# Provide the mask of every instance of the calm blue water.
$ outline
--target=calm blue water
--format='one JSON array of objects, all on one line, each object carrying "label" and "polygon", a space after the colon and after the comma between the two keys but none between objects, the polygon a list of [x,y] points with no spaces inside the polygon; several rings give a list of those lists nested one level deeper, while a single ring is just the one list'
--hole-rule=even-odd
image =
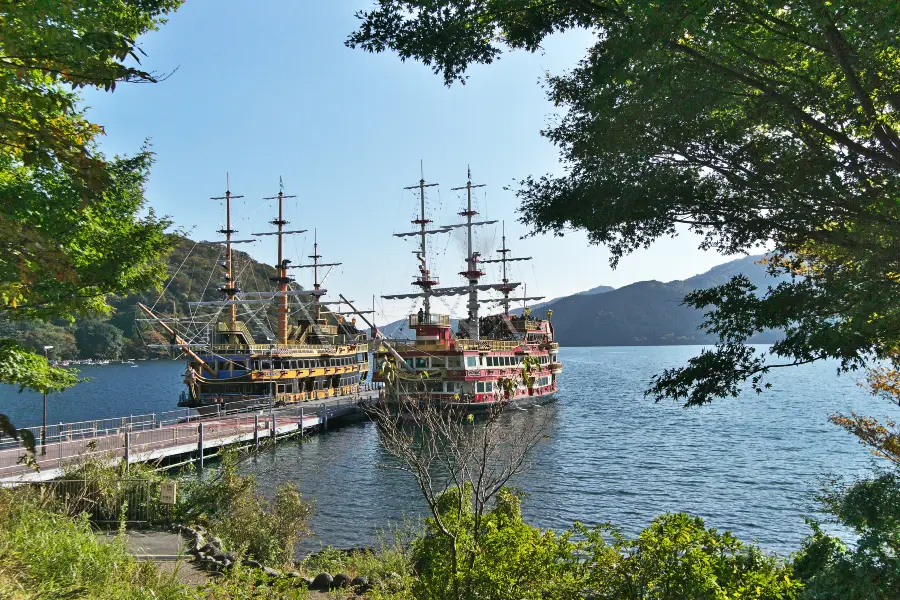
[{"label": "calm blue water", "polygon": [[[687,511],[704,517],[710,526],[733,531],[743,540],[757,540],[766,549],[783,553],[796,549],[808,531],[802,518],[813,513],[811,496],[825,476],[867,473],[874,461],[853,437],[827,422],[829,413],[855,411],[879,417],[900,418],[898,408],[868,395],[851,376],[836,377],[834,365],[816,364],[772,373],[773,388],[760,396],[750,395],[693,409],[645,400],[642,394],[651,374],[681,363],[698,352],[698,347],[565,348],[560,352],[565,366],[558,403],[514,415],[512,426],[528,419],[549,417],[551,436],[534,451],[532,468],[514,482],[530,494],[523,508],[530,521],[543,527],[564,528],[576,519],[590,524],[609,521],[633,534],[663,511]],[[323,543],[343,547],[370,544],[377,531],[423,513],[424,507],[410,475],[383,466],[391,462],[380,448],[374,425],[360,422],[300,442],[285,442],[269,453],[247,462],[244,469],[258,476],[266,492],[284,481],[296,482],[318,504],[313,525],[317,535],[308,549]],[[82,369],[93,381],[50,398],[50,422],[172,410],[180,392],[183,363],[144,360],[137,369],[119,365]],[[40,396],[31,397],[6,390],[0,394],[0,406],[19,426],[40,422]]]}]

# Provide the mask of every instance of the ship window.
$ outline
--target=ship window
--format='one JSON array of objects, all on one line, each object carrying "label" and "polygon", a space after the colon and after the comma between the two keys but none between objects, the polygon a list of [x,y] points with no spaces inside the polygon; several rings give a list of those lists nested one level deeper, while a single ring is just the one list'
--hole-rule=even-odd
[{"label": "ship window", "polygon": [[457,356],[451,356],[447,358],[447,363],[449,368],[459,368],[461,365],[461,357]]},{"label": "ship window", "polygon": [[277,393],[285,393],[285,386],[282,384],[278,384],[276,389]]},{"label": "ship window", "polygon": [[468,356],[467,359],[467,366],[470,367],[475,367],[477,364],[477,358],[473,356]]},{"label": "ship window", "polygon": [[411,359],[405,359],[405,361],[410,368],[414,367],[413,366],[413,359],[409,358]]},{"label": "ship window", "polygon": [[445,358],[441,357],[433,357],[431,360],[432,367],[438,368],[442,368],[446,367],[446,362]]},{"label": "ship window", "polygon": [[424,357],[416,357],[415,360],[415,366],[417,369],[422,368],[428,368],[428,359]]},{"label": "ship window", "polygon": [[267,370],[272,368],[271,365],[271,361],[267,360],[263,360],[262,363],[262,369]]},{"label": "ship window", "polygon": [[455,391],[455,382],[447,382],[446,381],[445,386],[446,391],[451,393]]},{"label": "ship window", "polygon": [[493,392],[493,382],[487,382],[485,385],[485,391],[488,392]]},{"label": "ship window", "polygon": [[485,382],[478,381],[476,385],[476,392],[479,393],[484,393],[485,391]]}]

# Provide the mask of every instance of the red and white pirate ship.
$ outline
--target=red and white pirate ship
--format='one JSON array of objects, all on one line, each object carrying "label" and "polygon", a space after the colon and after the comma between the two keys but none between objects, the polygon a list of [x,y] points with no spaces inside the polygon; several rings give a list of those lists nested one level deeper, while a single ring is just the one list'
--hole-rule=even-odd
[{"label": "red and white pirate ship", "polygon": [[[421,179],[417,185],[405,189],[418,189],[420,213],[412,223],[418,226],[418,231],[394,234],[398,237],[418,237],[418,274],[412,284],[419,288],[419,292],[382,296],[388,300],[422,299],[418,312],[408,316],[410,329],[416,333],[414,339],[387,339],[376,352],[375,381],[397,380],[401,397],[454,406],[484,408],[511,401],[520,404],[547,401],[557,392],[557,378],[562,370],[549,312],[547,319],[532,318],[527,305],[521,315],[510,314],[510,303],[539,300],[543,297],[510,297],[522,283],[508,280],[507,267],[509,262],[530,260],[530,257],[511,257],[506,246],[505,227],[498,259],[481,260],[479,253],[473,250],[473,227],[496,224],[498,221],[473,221],[478,213],[473,209],[472,192],[483,185],[473,185],[470,170],[466,186],[452,189],[466,191],[466,208],[458,214],[466,219],[464,223],[429,228],[432,221],[426,217],[425,204],[426,188],[436,186]],[[466,281],[466,285],[440,288],[438,277],[430,270],[427,241],[429,236],[447,233],[460,228],[465,230],[467,253],[465,270],[459,273]],[[457,332],[452,331],[450,315],[432,312],[433,298],[448,296],[467,296],[467,318],[459,320]],[[482,264],[499,262],[502,266],[502,280],[498,283],[482,283]],[[492,303],[501,305],[502,312],[480,317],[480,305]],[[481,292],[499,292],[503,297],[479,298]],[[384,369],[385,361],[398,362],[400,368]]]}]

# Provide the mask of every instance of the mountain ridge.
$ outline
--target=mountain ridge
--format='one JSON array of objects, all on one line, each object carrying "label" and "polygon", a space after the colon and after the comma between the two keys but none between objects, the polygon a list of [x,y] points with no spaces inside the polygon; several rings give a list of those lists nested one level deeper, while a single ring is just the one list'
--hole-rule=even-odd
[{"label": "mountain ridge", "polygon": [[[544,318],[549,310],[553,311],[552,319],[557,341],[564,346],[672,345],[713,343],[717,338],[697,329],[703,319],[702,312],[682,304],[684,296],[692,291],[726,283],[735,275],[743,274],[762,291],[781,280],[770,277],[759,261],[764,255],[744,257],[718,265],[707,271],[682,280],[664,282],[653,280],[637,282],[618,288],[602,285],[570,295],[537,304],[532,307],[532,314]],[[412,335],[403,319],[379,328],[391,337],[408,337]],[[751,340],[762,343],[774,341],[777,332],[764,332]],[[511,313],[521,314],[522,308],[516,308]]]}]

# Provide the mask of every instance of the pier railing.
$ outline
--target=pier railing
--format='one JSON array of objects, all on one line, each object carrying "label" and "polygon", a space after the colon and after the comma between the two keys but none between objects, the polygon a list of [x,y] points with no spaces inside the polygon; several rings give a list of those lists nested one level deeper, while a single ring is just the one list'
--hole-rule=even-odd
[{"label": "pier railing", "polygon": [[[203,418],[220,417],[269,409],[274,407],[271,400],[248,406],[246,401],[210,405],[202,416],[194,407],[161,412],[84,421],[51,424],[47,424],[46,437],[42,438],[40,426],[25,427],[19,430],[29,430],[38,444],[45,438],[46,444],[86,439],[127,432],[134,432],[155,429],[179,423],[195,421]],[[5,437],[0,440],[0,451],[21,446],[20,441]],[[360,391],[365,392],[376,389],[375,383],[360,384]]]},{"label": "pier railing", "polygon": [[[94,459],[132,463],[156,460],[176,455],[189,453],[241,441],[250,442],[271,436],[286,428],[292,431],[320,424],[327,424],[328,419],[348,412],[348,408],[359,404],[361,396],[349,396],[331,400],[275,406],[271,404],[228,410],[226,405],[218,412],[201,415],[191,408],[157,414],[141,415],[120,418],[57,424],[53,430],[48,429],[46,444],[41,444],[40,427],[32,428],[37,444],[34,459],[42,471],[59,470],[82,461]],[[32,470],[25,462],[29,453],[17,442],[7,441],[0,450],[0,479],[15,477]],[[379,389],[379,384],[367,384],[360,389],[361,395]]]}]

